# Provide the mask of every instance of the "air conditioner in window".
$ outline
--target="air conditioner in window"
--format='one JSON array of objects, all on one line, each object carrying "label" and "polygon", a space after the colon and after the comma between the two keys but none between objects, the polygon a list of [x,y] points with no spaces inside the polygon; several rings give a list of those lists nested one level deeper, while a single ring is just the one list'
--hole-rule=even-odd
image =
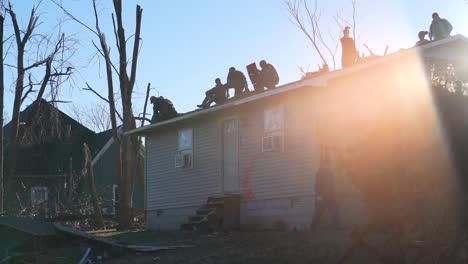
[{"label": "air conditioner in window", "polygon": [[179,153],[175,155],[175,168],[191,168],[192,166],[192,153]]},{"label": "air conditioner in window", "polygon": [[283,134],[278,133],[276,134],[270,134],[263,137],[262,144],[262,150],[263,152],[272,151],[283,151]]}]

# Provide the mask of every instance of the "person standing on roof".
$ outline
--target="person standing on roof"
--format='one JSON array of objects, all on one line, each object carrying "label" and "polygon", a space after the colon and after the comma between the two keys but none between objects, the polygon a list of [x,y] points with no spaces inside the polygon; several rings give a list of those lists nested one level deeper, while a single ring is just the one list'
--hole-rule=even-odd
[{"label": "person standing on roof", "polygon": [[197,107],[205,109],[205,108],[209,108],[214,101],[217,105],[224,104],[227,99],[227,90],[226,85],[222,84],[220,79],[218,78],[215,81],[216,86],[209,90],[204,94],[206,95],[201,105],[197,105]]},{"label": "person standing on roof", "polygon": [[451,32],[453,28],[449,21],[445,19],[440,18],[439,14],[437,13],[433,13],[432,16],[433,20],[430,26],[429,36],[430,40],[440,40],[449,37]]},{"label": "person standing on roof", "polygon": [[264,60],[262,60],[259,62],[261,69],[259,72],[260,82],[259,86],[266,87],[267,89],[271,89],[275,87],[279,82],[279,77],[277,72],[275,68],[272,64],[268,63]]},{"label": "person standing on roof", "polygon": [[355,63],[358,58],[358,54],[356,48],[354,39],[349,36],[349,32],[350,28],[349,26],[346,26],[343,31],[343,36],[340,41],[341,41],[342,49],[342,68],[345,68],[351,66]]},{"label": "person standing on roof", "polygon": [[428,43],[430,43],[430,41],[426,39],[425,38],[426,35],[430,33],[427,31],[421,31],[418,34],[418,38],[420,39],[416,42],[416,46],[420,46],[424,45]]},{"label": "person standing on roof", "polygon": [[171,101],[168,99],[161,96],[159,97],[151,96],[150,99],[151,104],[153,104],[153,115],[150,123],[154,123],[159,122],[173,118],[177,116],[177,112],[174,107]]},{"label": "person standing on roof", "polygon": [[236,98],[240,98],[243,92],[249,92],[249,91],[246,78],[244,74],[240,71],[236,70],[234,66],[229,69],[229,72],[227,77],[227,81],[226,85],[229,90],[229,88],[233,88],[235,89],[235,93],[234,97]]}]

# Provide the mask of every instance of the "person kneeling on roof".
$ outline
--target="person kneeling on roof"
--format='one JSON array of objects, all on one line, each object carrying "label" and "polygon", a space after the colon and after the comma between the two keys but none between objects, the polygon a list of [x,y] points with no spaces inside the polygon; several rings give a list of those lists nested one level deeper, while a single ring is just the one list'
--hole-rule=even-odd
[{"label": "person kneeling on roof", "polygon": [[150,101],[153,105],[153,116],[151,120],[152,124],[153,123],[164,121],[173,118],[177,116],[177,112],[174,107],[171,101],[168,99],[161,96],[159,97],[151,96]]},{"label": "person kneeling on roof", "polygon": [[206,92],[205,95],[206,95],[201,105],[197,105],[197,107],[207,109],[205,108],[209,108],[214,101],[217,105],[224,104],[227,99],[227,90],[226,85],[222,84],[220,79],[218,77],[215,81],[216,86]]},{"label": "person kneeling on roof", "polygon": [[275,87],[279,82],[279,77],[277,72],[275,68],[272,64],[267,63],[265,60],[261,60],[259,64],[260,64],[261,70],[259,70],[259,76],[260,81],[259,85],[268,89],[271,89]]},{"label": "person kneeling on roof", "polygon": [[227,78],[227,82],[226,84],[227,88],[233,88],[235,89],[235,93],[234,97],[236,98],[240,98],[245,91],[246,93],[250,92],[245,75],[240,71],[238,69],[237,71],[235,67],[231,67],[228,74]]}]

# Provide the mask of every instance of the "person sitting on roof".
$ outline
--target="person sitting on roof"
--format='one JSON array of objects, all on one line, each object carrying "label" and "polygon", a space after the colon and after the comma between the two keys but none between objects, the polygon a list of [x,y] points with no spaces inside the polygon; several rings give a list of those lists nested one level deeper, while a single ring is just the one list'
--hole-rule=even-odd
[{"label": "person sitting on roof", "polygon": [[277,72],[275,68],[272,64],[267,63],[265,60],[261,60],[259,64],[260,64],[261,70],[258,71],[260,80],[259,84],[262,88],[265,87],[268,89],[271,89],[275,87],[279,82],[279,77]]},{"label": "person sitting on roof", "polygon": [[354,39],[349,36],[349,32],[350,28],[349,26],[346,26],[343,31],[344,36],[340,39],[342,47],[342,68],[345,68],[351,66],[357,61],[358,57],[358,53],[356,48]]},{"label": "person sitting on roof", "polygon": [[197,107],[205,109],[210,107],[210,106],[214,101],[217,105],[224,104],[227,99],[227,90],[226,85],[222,84],[220,79],[216,77],[215,82],[216,86],[212,88],[205,93],[205,97],[201,105],[197,105]]},{"label": "person sitting on roof", "polygon": [[153,123],[164,121],[173,118],[177,116],[177,112],[174,107],[171,101],[168,99],[161,96],[157,97],[151,95],[150,100],[150,101],[153,105],[153,115],[151,121]]},{"label": "person sitting on roof", "polygon": [[451,32],[453,28],[449,21],[445,19],[440,18],[439,14],[437,13],[433,13],[432,16],[433,20],[430,26],[429,36],[430,40],[440,40],[449,37]]},{"label": "person sitting on roof", "polygon": [[235,93],[234,97],[239,99],[244,92],[251,92],[248,88],[247,81],[245,76],[242,72],[235,69],[235,67],[230,67],[229,72],[227,77],[227,81],[226,85],[227,89],[231,88],[235,88]]},{"label": "person sitting on roof", "polygon": [[424,45],[428,43],[430,43],[430,41],[426,39],[425,38],[426,35],[430,33],[427,31],[420,31],[418,34],[419,39],[416,43],[416,46],[420,46]]}]

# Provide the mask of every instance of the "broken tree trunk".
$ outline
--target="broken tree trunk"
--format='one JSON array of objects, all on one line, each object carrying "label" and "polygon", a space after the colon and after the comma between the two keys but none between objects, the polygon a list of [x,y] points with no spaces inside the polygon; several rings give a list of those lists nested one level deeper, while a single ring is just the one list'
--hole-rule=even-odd
[{"label": "broken tree trunk", "polygon": [[16,68],[17,72],[15,90],[15,95],[13,104],[12,119],[12,125],[8,155],[8,170],[6,176],[6,190],[8,193],[10,182],[13,177],[15,170],[17,157],[17,153],[19,145],[18,139],[19,129],[21,100],[24,88],[24,79],[25,73],[23,57],[24,59],[24,48],[35,26],[36,21],[37,21],[33,10],[30,17],[30,20],[27,31],[23,39],[21,37],[21,32],[16,19],[16,15],[13,11],[10,4],[8,11],[12,20],[17,47],[17,55]]},{"label": "broken tree trunk", "polygon": [[130,227],[131,223],[131,211],[132,177],[135,177],[133,167],[136,157],[133,153],[134,146],[138,143],[135,136],[124,135],[126,132],[136,128],[135,120],[132,108],[132,97],[136,76],[136,71],[138,59],[138,54],[140,46],[140,37],[142,13],[143,9],[137,4],[136,11],[136,16],[135,31],[133,49],[133,55],[131,61],[131,67],[130,74],[127,73],[128,58],[126,44],[127,39],[125,35],[122,16],[122,0],[113,0],[116,19],[116,25],[117,31],[116,36],[118,45],[119,57],[119,70],[120,92],[121,96],[123,113],[122,138],[121,144],[122,174],[119,183],[119,190],[121,190],[121,201],[119,204],[119,220],[120,228],[123,229]]},{"label": "broken tree trunk", "polygon": [[4,107],[4,78],[3,63],[4,65],[3,58],[3,37],[4,21],[4,17],[2,13],[0,13],[0,56],[1,54],[0,61],[0,100],[0,156],[0,213],[2,213],[4,209],[4,191],[3,178],[4,180],[3,173],[4,147],[4,133],[3,135],[4,117],[3,113]]},{"label": "broken tree trunk", "polygon": [[91,153],[87,144],[85,143],[84,142],[83,147],[85,158],[85,172],[88,178],[89,190],[91,194],[92,201],[94,209],[95,217],[95,221],[98,227],[99,228],[103,228],[104,224],[102,213],[98,200],[96,189],[94,181],[94,175],[92,165],[92,158]]}]

